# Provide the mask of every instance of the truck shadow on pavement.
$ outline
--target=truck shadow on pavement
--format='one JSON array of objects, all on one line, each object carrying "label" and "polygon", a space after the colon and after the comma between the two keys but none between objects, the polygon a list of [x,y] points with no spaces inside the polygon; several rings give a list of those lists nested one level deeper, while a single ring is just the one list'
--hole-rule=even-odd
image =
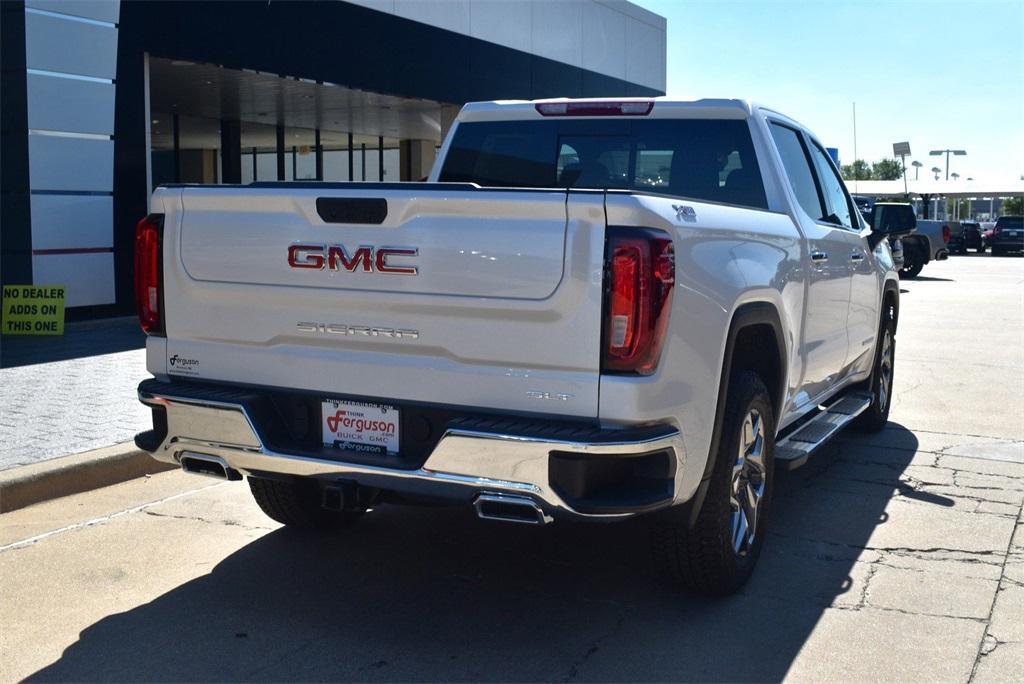
[{"label": "truck shadow on pavement", "polygon": [[[76,680],[496,680],[761,681],[782,679],[826,610],[860,610],[864,605],[871,534],[890,522],[887,508],[894,498],[916,499],[915,504],[953,505],[950,499],[917,491],[899,478],[916,453],[918,439],[902,426],[891,424],[885,432],[869,437],[853,436],[826,448],[801,470],[779,476],[770,534],[754,578],[739,595],[718,601],[682,593],[659,582],[651,563],[645,523],[638,521],[609,525],[557,524],[541,528],[477,521],[467,509],[386,507],[372,513],[356,527],[325,539],[281,529],[265,533],[218,564],[209,574],[176,587],[147,604],[105,618],[84,630],[58,661],[28,678],[35,681]],[[209,535],[221,534],[224,522],[211,521]]]}]

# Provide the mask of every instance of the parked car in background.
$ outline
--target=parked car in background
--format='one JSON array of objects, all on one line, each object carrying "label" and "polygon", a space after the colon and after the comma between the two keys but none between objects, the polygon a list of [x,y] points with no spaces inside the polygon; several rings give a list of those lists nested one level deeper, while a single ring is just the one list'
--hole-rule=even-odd
[{"label": "parked car in background", "polygon": [[918,220],[916,229],[913,233],[902,238],[903,246],[904,265],[899,272],[901,278],[914,278],[919,274],[925,265],[932,261],[939,261],[947,259],[949,255],[948,245],[952,232],[949,221],[927,220]]},{"label": "parked car in background", "polygon": [[997,256],[1010,251],[1024,251],[1024,216],[1000,216],[992,230],[989,240],[993,256]]},{"label": "parked car in background", "polygon": [[985,246],[981,224],[977,222],[969,221],[962,221],[957,224],[952,224],[950,239],[947,245],[950,253],[962,254],[966,254],[969,248],[981,253],[985,251]]},{"label": "parked car in background", "polygon": [[[865,223],[870,227],[872,224],[872,213],[876,202],[874,198],[858,195],[851,195],[851,198],[854,202]],[[904,266],[904,252],[901,238],[898,236],[890,236],[888,240],[893,261],[895,268],[898,272],[902,270]]]}]

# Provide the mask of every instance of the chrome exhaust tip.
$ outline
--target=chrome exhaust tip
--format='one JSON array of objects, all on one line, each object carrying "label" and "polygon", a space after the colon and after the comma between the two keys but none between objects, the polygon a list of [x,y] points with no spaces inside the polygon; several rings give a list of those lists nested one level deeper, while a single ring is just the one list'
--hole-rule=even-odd
[{"label": "chrome exhaust tip", "polygon": [[482,519],[538,525],[544,525],[553,521],[534,500],[523,496],[493,493],[482,493],[474,500],[474,505],[478,518]]},{"label": "chrome exhaust tip", "polygon": [[183,452],[179,459],[182,468],[185,472],[230,481],[238,481],[242,479],[241,473],[229,467],[223,459],[213,456],[191,452]]}]

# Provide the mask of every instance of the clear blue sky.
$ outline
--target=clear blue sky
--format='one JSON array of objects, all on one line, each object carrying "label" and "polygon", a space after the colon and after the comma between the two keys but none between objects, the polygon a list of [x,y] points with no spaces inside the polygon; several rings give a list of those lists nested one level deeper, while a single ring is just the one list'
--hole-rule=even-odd
[{"label": "clear blue sky", "polygon": [[854,160],[852,102],[857,102],[857,156],[870,161],[892,155],[892,142],[910,141],[913,158],[926,164],[922,171],[945,165],[945,157],[928,157],[930,149],[965,148],[969,156],[951,159],[951,170],[976,179],[1018,179],[1024,172],[1024,0],[1001,1],[887,2],[820,0],[816,2],[651,0],[632,1],[667,18],[667,93],[689,97],[735,97],[752,99],[785,113],[812,129],[828,146],[838,147],[844,164]]}]

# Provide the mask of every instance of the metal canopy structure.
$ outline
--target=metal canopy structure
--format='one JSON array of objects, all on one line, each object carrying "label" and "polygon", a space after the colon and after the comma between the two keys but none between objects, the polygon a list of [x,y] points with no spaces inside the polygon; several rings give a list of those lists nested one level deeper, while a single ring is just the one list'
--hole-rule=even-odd
[{"label": "metal canopy structure", "polygon": [[865,180],[849,180],[845,183],[852,194],[865,195],[877,197],[902,197],[906,194],[916,198],[934,197],[963,198],[998,198],[1024,196],[1024,180],[1008,181],[984,181],[960,180],[956,181],[934,180],[929,178],[920,180],[908,179],[906,192],[903,179],[887,181]]}]

